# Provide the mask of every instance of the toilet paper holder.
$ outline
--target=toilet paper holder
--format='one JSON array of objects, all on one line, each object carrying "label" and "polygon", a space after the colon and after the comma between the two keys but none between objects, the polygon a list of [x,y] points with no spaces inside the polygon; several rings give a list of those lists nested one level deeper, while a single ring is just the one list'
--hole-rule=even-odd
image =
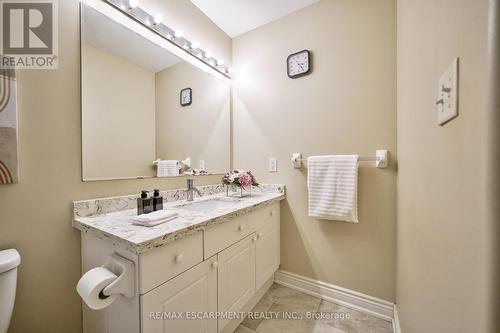
[{"label": "toilet paper holder", "polygon": [[114,253],[108,257],[106,261],[101,267],[105,268],[117,276],[117,279],[112,282],[101,291],[104,296],[110,296],[115,294],[119,294],[124,296],[130,298],[134,297],[135,293],[134,278],[135,273],[134,266],[134,262],[122,257],[115,253]]}]

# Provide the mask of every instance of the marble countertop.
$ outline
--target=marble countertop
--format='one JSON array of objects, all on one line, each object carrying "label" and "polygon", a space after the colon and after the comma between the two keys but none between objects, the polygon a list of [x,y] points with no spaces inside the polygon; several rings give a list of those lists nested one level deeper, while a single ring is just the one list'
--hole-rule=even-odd
[{"label": "marble countertop", "polygon": [[[215,194],[199,198],[190,203],[184,200],[169,202],[164,203],[164,209],[178,212],[178,218],[153,227],[135,226],[132,219],[136,214],[136,209],[127,209],[81,217],[76,210],[72,226],[83,232],[87,232],[98,238],[110,241],[115,245],[137,254],[143,253],[200,231],[225,222],[235,217],[246,214],[256,209],[284,199],[284,187],[277,187],[278,191],[260,192],[252,193],[252,197],[236,198],[228,197],[222,193]],[[186,209],[186,206],[194,203],[201,203],[198,210]],[[76,202],[74,207],[81,202]]]}]

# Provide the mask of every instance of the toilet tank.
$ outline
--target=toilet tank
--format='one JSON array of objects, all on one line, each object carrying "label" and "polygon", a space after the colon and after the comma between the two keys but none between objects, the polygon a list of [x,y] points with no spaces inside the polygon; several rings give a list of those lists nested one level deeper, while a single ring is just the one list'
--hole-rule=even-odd
[{"label": "toilet tank", "polygon": [[0,333],[6,333],[9,325],[15,299],[17,278],[17,268],[19,265],[21,260],[18,251],[12,249],[0,251]]}]

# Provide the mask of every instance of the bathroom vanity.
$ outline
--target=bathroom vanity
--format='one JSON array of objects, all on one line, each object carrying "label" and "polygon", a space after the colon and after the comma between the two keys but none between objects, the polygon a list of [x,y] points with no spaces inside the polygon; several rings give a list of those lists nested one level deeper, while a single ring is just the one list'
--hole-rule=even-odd
[{"label": "bathroom vanity", "polygon": [[74,215],[73,226],[81,231],[82,261],[83,272],[101,265],[114,253],[133,262],[135,279],[133,297],[120,296],[109,306],[96,312],[83,304],[84,332],[108,333],[205,332],[232,332],[244,318],[240,312],[249,311],[265,293],[272,283],[280,262],[280,202],[285,196],[283,185],[263,185],[248,198],[231,198],[226,196],[222,185],[200,187],[203,197],[191,202],[185,201],[185,190],[162,191],[165,209],[178,211],[178,219],[153,227],[136,226],[131,223],[135,213],[135,196],[129,196],[74,202]]},{"label": "bathroom vanity", "polygon": [[[246,198],[227,198],[223,185],[199,187],[202,197],[187,203],[185,189],[162,191],[163,209],[179,212],[176,219],[153,227],[137,226],[132,223],[135,215],[137,195],[74,202],[73,226],[81,231],[82,277],[77,286],[78,293],[85,301],[83,308],[84,333],[145,333],[168,332],[207,333],[232,332],[243,319],[240,312],[250,310],[271,286],[280,258],[280,200],[284,199],[284,185],[262,185]],[[226,66],[211,66],[218,61],[183,37],[167,38],[164,34],[169,28],[157,22],[151,27],[149,15],[139,7],[123,10],[122,1],[81,0],[82,180],[87,181],[155,177],[151,162],[156,161],[156,177],[207,174],[225,174],[230,168],[230,109],[231,81]],[[189,91],[189,102],[184,101],[185,91]],[[159,162],[164,164],[168,172],[163,172]],[[127,153],[118,148],[125,144]]]}]

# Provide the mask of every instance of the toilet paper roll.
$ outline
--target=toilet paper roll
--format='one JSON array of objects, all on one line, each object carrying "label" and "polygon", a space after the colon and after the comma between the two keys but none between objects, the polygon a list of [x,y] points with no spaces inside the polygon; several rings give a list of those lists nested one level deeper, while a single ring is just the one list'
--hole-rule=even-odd
[{"label": "toilet paper roll", "polygon": [[117,276],[108,270],[102,267],[98,267],[90,270],[83,275],[79,281],[76,288],[78,293],[86,304],[93,310],[99,310],[111,305],[118,295],[105,296],[102,292],[102,290],[115,280],[117,279]]}]

